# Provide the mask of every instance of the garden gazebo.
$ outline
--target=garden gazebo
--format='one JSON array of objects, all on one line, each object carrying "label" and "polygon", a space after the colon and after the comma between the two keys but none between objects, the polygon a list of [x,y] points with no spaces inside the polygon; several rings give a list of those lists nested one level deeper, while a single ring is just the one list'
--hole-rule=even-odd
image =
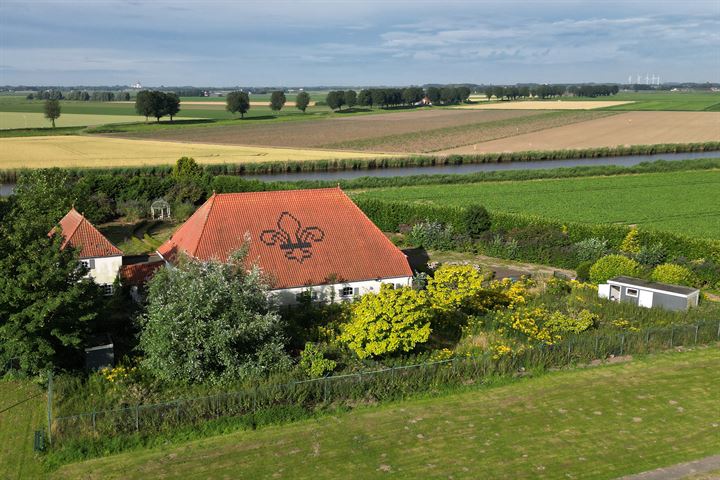
[{"label": "garden gazebo", "polygon": [[171,213],[170,206],[168,202],[162,198],[159,198],[152,202],[151,207],[151,219],[158,219],[162,220],[171,218]]}]

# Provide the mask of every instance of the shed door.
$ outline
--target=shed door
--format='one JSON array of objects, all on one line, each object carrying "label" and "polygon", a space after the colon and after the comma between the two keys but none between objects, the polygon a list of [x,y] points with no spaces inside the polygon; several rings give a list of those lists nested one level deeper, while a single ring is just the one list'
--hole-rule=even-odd
[{"label": "shed door", "polygon": [[653,293],[654,292],[641,290],[639,292],[638,305],[642,307],[650,308],[652,307]]}]

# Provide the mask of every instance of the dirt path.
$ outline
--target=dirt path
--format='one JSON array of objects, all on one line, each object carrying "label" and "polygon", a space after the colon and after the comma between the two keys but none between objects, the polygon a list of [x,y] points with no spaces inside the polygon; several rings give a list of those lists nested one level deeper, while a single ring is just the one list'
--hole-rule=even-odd
[{"label": "dirt path", "polygon": [[[720,455],[716,455],[698,460],[657,469],[633,475],[621,477],[619,480],[680,480],[688,478],[693,478],[695,475],[720,470]],[[719,476],[701,477],[702,478],[720,478],[720,474]]]},{"label": "dirt path", "polygon": [[501,278],[507,276],[527,275],[534,277],[545,277],[552,276],[556,273],[572,278],[576,278],[576,272],[572,270],[552,267],[544,265],[511,261],[483,255],[478,255],[454,252],[449,252],[429,251],[430,261],[438,261],[442,263],[458,262],[463,262],[475,264],[491,269],[496,272],[496,277]]}]

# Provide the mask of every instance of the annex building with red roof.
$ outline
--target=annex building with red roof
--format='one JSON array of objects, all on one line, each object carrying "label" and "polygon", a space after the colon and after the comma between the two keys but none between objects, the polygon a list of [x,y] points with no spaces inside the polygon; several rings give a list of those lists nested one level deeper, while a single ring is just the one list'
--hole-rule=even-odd
[{"label": "annex building with red roof", "polygon": [[[107,294],[112,293],[112,285],[117,277],[123,262],[123,252],[114,245],[90,222],[83,215],[73,208],[59,221],[60,232],[64,240],[61,248],[74,248],[79,250],[79,260],[89,269],[88,276],[100,285],[104,287]],[[54,233],[53,229],[50,234]]]},{"label": "annex building with red roof", "polygon": [[386,237],[340,188],[318,189],[220,194],[214,194],[156,251],[165,261],[171,263],[181,254],[203,261],[215,260],[225,262],[234,251],[248,244],[247,265],[256,264],[271,278],[274,297],[278,304],[295,304],[302,295],[309,294],[314,301],[333,301],[379,291],[381,284],[410,285],[412,278],[412,272],[406,256]]}]

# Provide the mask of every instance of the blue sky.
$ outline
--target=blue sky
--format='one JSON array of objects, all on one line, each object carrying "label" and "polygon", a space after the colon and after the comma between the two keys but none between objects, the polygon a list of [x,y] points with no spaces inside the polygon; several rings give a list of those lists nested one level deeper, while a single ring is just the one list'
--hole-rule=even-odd
[{"label": "blue sky", "polygon": [[0,5],[0,84],[90,85],[129,84],[139,80],[146,86],[173,85],[220,86],[249,85],[399,85],[433,83],[600,82],[625,82],[630,74],[657,74],[665,81],[720,81],[720,0],[658,1],[424,1],[231,1],[101,0],[69,1],[1,0]]}]

